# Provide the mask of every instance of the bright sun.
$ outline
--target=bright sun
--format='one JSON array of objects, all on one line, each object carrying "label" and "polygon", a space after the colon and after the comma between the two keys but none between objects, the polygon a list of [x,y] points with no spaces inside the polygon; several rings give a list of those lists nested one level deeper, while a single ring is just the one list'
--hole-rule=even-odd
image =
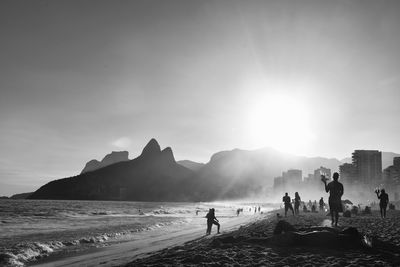
[{"label": "bright sun", "polygon": [[251,101],[248,111],[247,119],[248,125],[247,129],[252,147],[257,147],[270,146],[285,152],[296,153],[302,153],[306,152],[308,146],[314,137],[310,127],[309,114],[306,106],[301,103],[301,100],[285,95],[271,95],[267,96],[263,96]]}]

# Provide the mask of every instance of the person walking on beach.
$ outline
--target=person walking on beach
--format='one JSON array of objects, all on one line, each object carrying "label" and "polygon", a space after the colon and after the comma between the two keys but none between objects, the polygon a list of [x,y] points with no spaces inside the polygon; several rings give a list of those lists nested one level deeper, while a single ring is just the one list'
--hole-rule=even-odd
[{"label": "person walking on beach", "polygon": [[220,226],[219,222],[215,216],[215,209],[213,208],[211,208],[206,216],[207,220],[207,229],[206,233],[207,235],[211,234],[212,225],[214,224],[217,225],[217,232],[219,235],[220,231]]},{"label": "person walking on beach", "polygon": [[294,216],[294,212],[293,207],[291,203],[291,199],[287,192],[286,191],[285,195],[282,200],[284,203],[285,212],[285,216],[286,218],[288,209],[290,209],[292,212]]},{"label": "person walking on beach", "polygon": [[299,213],[299,208],[301,200],[300,196],[299,196],[298,192],[295,192],[295,196],[294,209],[296,215],[300,214]]},{"label": "person walking on beach", "polygon": [[324,175],[321,175],[321,181],[324,183],[325,187],[325,191],[330,193],[329,200],[329,204],[331,217],[332,221],[332,226],[334,223],[336,227],[338,223],[339,213],[343,211],[342,207],[341,198],[344,192],[344,190],[343,186],[339,181],[338,183],[339,175],[336,171],[333,175],[333,181],[327,184],[326,182],[327,180]]},{"label": "person walking on beach", "polygon": [[389,200],[388,194],[385,191],[385,189],[380,190],[378,189],[374,192],[376,193],[378,198],[380,201],[379,205],[380,207],[380,213],[382,218],[386,218],[386,211]]},{"label": "person walking on beach", "polygon": [[324,211],[324,206],[325,204],[322,196],[321,199],[319,201],[319,209],[320,211]]}]

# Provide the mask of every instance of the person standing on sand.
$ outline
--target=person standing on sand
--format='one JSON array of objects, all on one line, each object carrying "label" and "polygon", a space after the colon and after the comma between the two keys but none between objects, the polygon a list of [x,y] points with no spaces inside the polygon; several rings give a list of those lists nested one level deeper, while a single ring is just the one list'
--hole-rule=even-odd
[{"label": "person standing on sand", "polygon": [[211,234],[211,229],[213,224],[217,225],[217,232],[219,235],[220,231],[220,225],[218,220],[216,219],[215,214],[215,209],[213,208],[211,208],[206,216],[207,220],[207,229],[206,233],[207,235]]},{"label": "person standing on sand", "polygon": [[319,201],[319,209],[320,211],[324,211],[324,206],[325,204],[322,196],[321,199]]},{"label": "person standing on sand", "polygon": [[288,209],[290,209],[292,212],[294,216],[294,212],[293,207],[291,203],[291,199],[287,192],[286,191],[285,195],[282,200],[284,203],[285,212],[285,216],[286,218]]},{"label": "person standing on sand", "polygon": [[376,193],[378,198],[380,201],[379,205],[380,207],[380,213],[382,218],[386,218],[386,210],[389,200],[388,194],[385,191],[385,189],[380,190],[378,189],[374,192]]},{"label": "person standing on sand", "polygon": [[294,209],[296,215],[300,214],[299,213],[299,208],[301,200],[300,196],[299,196],[298,192],[295,192],[295,196]]},{"label": "person standing on sand", "polygon": [[338,183],[339,175],[336,171],[333,175],[333,181],[328,184],[326,182],[327,180],[324,175],[321,175],[321,181],[324,183],[325,187],[325,191],[330,193],[329,200],[329,204],[331,217],[332,221],[332,226],[334,223],[336,227],[338,223],[339,213],[343,211],[342,207],[341,198],[344,192],[344,190],[343,186],[339,181]]}]

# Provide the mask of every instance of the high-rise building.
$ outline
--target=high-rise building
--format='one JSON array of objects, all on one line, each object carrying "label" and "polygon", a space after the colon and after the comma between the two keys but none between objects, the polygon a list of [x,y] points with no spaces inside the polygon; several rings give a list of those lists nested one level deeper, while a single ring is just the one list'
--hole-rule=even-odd
[{"label": "high-rise building", "polygon": [[357,180],[362,183],[372,185],[378,183],[382,180],[382,152],[375,150],[355,150],[352,154],[352,163],[356,171],[357,176]]},{"label": "high-rise building", "polygon": [[383,174],[383,179],[385,184],[388,185],[400,185],[400,157],[396,157],[394,158],[393,159],[393,165],[390,166],[384,169]]},{"label": "high-rise building", "polygon": [[341,182],[345,183],[346,184],[352,184],[358,181],[357,171],[354,165],[349,163],[345,163],[339,166],[340,178]]},{"label": "high-rise building", "polygon": [[289,184],[293,185],[300,184],[302,181],[302,170],[292,169],[291,169],[286,172],[283,172],[282,175],[284,182],[284,184]]}]

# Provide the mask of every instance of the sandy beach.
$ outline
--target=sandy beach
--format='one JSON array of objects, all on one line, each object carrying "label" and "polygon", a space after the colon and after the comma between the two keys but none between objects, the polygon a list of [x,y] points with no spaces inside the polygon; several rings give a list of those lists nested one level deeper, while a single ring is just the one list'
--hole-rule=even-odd
[{"label": "sandy beach", "polygon": [[[188,242],[194,242],[202,240],[211,240],[214,235],[205,236],[206,226],[206,219],[202,217],[200,221],[205,222],[199,225],[193,224],[177,226],[171,230],[160,229],[149,232],[138,232],[133,240],[128,241],[90,250],[76,255],[67,255],[59,254],[44,258],[37,262],[31,263],[31,265],[36,266],[48,267],[63,266],[121,266],[136,259],[147,257],[165,249],[181,246]],[[255,214],[230,217],[219,217],[222,226],[220,232],[228,234],[250,223],[263,219],[264,215],[259,213]],[[214,226],[213,234],[217,233]]]},{"label": "sandy beach", "polygon": [[[279,219],[274,214],[283,211],[276,211],[268,214],[260,215],[261,219],[231,232],[218,235],[213,235],[209,238],[202,238],[188,242],[183,245],[170,248],[151,254],[147,257],[134,260],[125,266],[258,266],[400,266],[400,211],[389,211],[386,219],[381,219],[377,211],[372,211],[372,214],[360,215],[353,215],[349,218],[340,217],[338,229],[343,229],[350,226],[356,227],[360,232],[377,238],[382,241],[392,244],[392,253],[375,253],[359,249],[339,249],[315,247],[275,247],[259,244],[253,244],[245,241],[255,237],[267,237],[272,236],[274,228]],[[290,216],[282,218],[297,228],[303,228],[317,226],[330,226],[330,216],[320,213],[302,213],[298,216]]]}]

